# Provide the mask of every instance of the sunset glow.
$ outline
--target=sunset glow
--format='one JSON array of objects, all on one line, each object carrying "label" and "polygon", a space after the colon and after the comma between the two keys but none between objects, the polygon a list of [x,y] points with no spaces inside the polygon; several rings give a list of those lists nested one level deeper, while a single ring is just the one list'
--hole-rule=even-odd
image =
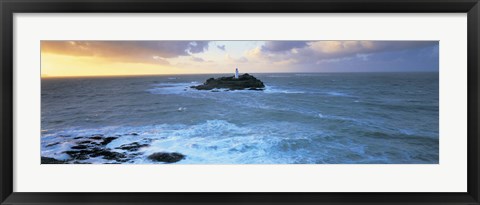
[{"label": "sunset glow", "polygon": [[103,76],[126,75],[150,75],[204,73],[230,73],[237,66],[244,72],[258,73],[287,72],[376,72],[409,71],[438,71],[438,41],[433,41],[41,41],[41,61],[42,77],[71,76]]}]

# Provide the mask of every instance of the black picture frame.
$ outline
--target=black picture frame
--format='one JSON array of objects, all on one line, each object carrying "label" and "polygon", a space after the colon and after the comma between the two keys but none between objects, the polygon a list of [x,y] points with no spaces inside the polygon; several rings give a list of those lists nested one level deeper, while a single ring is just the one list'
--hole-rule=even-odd
[{"label": "black picture frame", "polygon": [[[479,20],[480,6],[478,0],[338,0],[233,0],[227,1],[215,0],[73,0],[0,0],[1,18],[1,73],[0,83],[1,87],[0,160],[0,196],[1,204],[321,204],[358,204],[480,204],[479,195],[479,131],[478,127],[479,109],[478,97],[479,87],[479,37]],[[13,192],[13,178],[14,174],[13,165],[13,108],[15,104],[13,100],[13,14],[18,13],[72,13],[114,13],[118,12],[135,13],[155,12],[178,13],[200,12],[227,13],[254,13],[258,12],[273,13],[309,13],[313,12],[340,13],[414,13],[418,12],[433,13],[467,13],[468,23],[468,157],[468,188],[466,193],[21,193]]]}]

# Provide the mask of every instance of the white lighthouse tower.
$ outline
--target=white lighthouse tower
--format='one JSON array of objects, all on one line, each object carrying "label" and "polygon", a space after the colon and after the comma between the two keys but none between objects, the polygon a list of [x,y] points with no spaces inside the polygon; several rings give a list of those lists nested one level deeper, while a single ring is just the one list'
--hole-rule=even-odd
[{"label": "white lighthouse tower", "polygon": [[239,77],[238,67],[237,69],[236,67],[235,74],[235,79],[238,79]]}]

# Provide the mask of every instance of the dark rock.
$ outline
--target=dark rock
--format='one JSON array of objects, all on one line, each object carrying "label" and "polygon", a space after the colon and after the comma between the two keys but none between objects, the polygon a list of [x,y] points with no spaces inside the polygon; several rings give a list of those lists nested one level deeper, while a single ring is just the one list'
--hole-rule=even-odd
[{"label": "dark rock", "polygon": [[108,150],[104,150],[98,153],[99,154],[103,156],[103,159],[112,160],[120,161],[123,162],[122,158],[126,158],[126,155],[121,153],[109,151]]},{"label": "dark rock", "polygon": [[[118,162],[125,162],[129,160],[129,155],[113,151],[105,146],[110,143],[114,140],[120,136],[111,136],[107,137],[101,134],[96,134],[88,137],[88,139],[80,140],[76,145],[72,146],[70,150],[62,152],[70,156],[70,159],[66,161],[69,163],[76,163],[80,161],[95,157],[101,157],[107,160],[114,160]],[[146,146],[142,145],[140,146]]]},{"label": "dark rock", "polygon": [[207,79],[205,83],[201,85],[193,86],[190,87],[199,90],[225,89],[234,90],[241,90],[245,89],[254,90],[263,90],[265,87],[264,83],[253,76],[246,73],[247,74],[240,75],[238,79],[235,79],[234,76],[226,77],[215,78],[211,78]]},{"label": "dark rock", "polygon": [[80,139],[85,137],[80,136],[79,137],[75,137],[72,139]]},{"label": "dark rock", "polygon": [[[107,136],[100,134],[95,134],[90,136],[80,137],[84,139],[82,139],[73,141],[77,144],[75,144],[69,148],[71,149],[63,152],[64,153],[71,157],[64,161],[54,161],[51,159],[41,159],[48,162],[51,161],[54,163],[87,163],[83,161],[91,158],[101,158],[109,161],[105,163],[126,163],[130,161],[135,157],[142,153],[137,152],[140,148],[149,146],[150,139],[141,139],[141,141],[135,142],[129,144],[125,144],[116,148],[122,150],[131,151],[132,153],[128,152],[124,152],[117,150],[112,149],[105,147],[113,141],[121,137],[121,135]],[[132,132],[124,135],[138,135],[140,134]]]},{"label": "dark rock", "polygon": [[45,146],[48,147],[54,146],[60,144],[60,142],[54,142],[56,143],[52,143]]},{"label": "dark rock", "polygon": [[133,142],[133,143],[121,145],[122,146],[115,148],[118,149],[119,149],[131,151],[138,151],[140,148],[150,146],[147,144],[141,144],[137,142]]},{"label": "dark rock", "polygon": [[103,159],[120,161],[121,160],[126,157],[126,155],[121,153],[110,151],[109,149],[93,148],[94,149],[74,150],[66,151],[65,153],[69,155],[73,160],[84,160],[93,157],[98,157],[102,155]]},{"label": "dark rock", "polygon": [[53,158],[47,157],[43,157],[42,155],[41,160],[41,164],[65,164],[66,162],[62,160],[58,160]]},{"label": "dark rock", "polygon": [[75,145],[77,146],[72,146],[71,149],[84,149],[89,148],[87,146],[83,145]]},{"label": "dark rock", "polygon": [[88,162],[83,162],[75,161],[71,163],[76,164],[93,164]]},{"label": "dark rock", "polygon": [[63,152],[67,154],[74,160],[85,160],[90,158],[89,155],[90,154],[92,153],[91,150],[71,150]]},{"label": "dark rock", "polygon": [[97,135],[90,137],[90,139],[98,140],[103,139],[103,135]]},{"label": "dark rock", "polygon": [[128,159],[124,158],[126,159],[118,159],[115,161],[120,162],[127,162],[130,160]]},{"label": "dark rock", "polygon": [[155,161],[161,162],[172,163],[177,162],[185,158],[185,155],[179,153],[173,152],[175,153],[160,152],[156,152],[158,153],[154,153],[148,156],[148,159]]},{"label": "dark rock", "polygon": [[106,139],[105,137],[101,143],[101,145],[106,145],[110,143],[112,141],[118,138],[119,137],[107,137]]}]

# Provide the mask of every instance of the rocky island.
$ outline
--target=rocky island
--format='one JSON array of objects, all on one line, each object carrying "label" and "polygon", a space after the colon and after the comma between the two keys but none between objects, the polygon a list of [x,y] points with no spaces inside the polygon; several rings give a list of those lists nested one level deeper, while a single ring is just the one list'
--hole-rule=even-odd
[{"label": "rocky island", "polygon": [[251,90],[262,90],[266,87],[263,82],[251,75],[247,73],[239,76],[237,75],[228,77],[212,78],[207,79],[202,85],[192,86],[190,87],[199,90],[225,89],[232,90],[242,90],[246,89]]}]

